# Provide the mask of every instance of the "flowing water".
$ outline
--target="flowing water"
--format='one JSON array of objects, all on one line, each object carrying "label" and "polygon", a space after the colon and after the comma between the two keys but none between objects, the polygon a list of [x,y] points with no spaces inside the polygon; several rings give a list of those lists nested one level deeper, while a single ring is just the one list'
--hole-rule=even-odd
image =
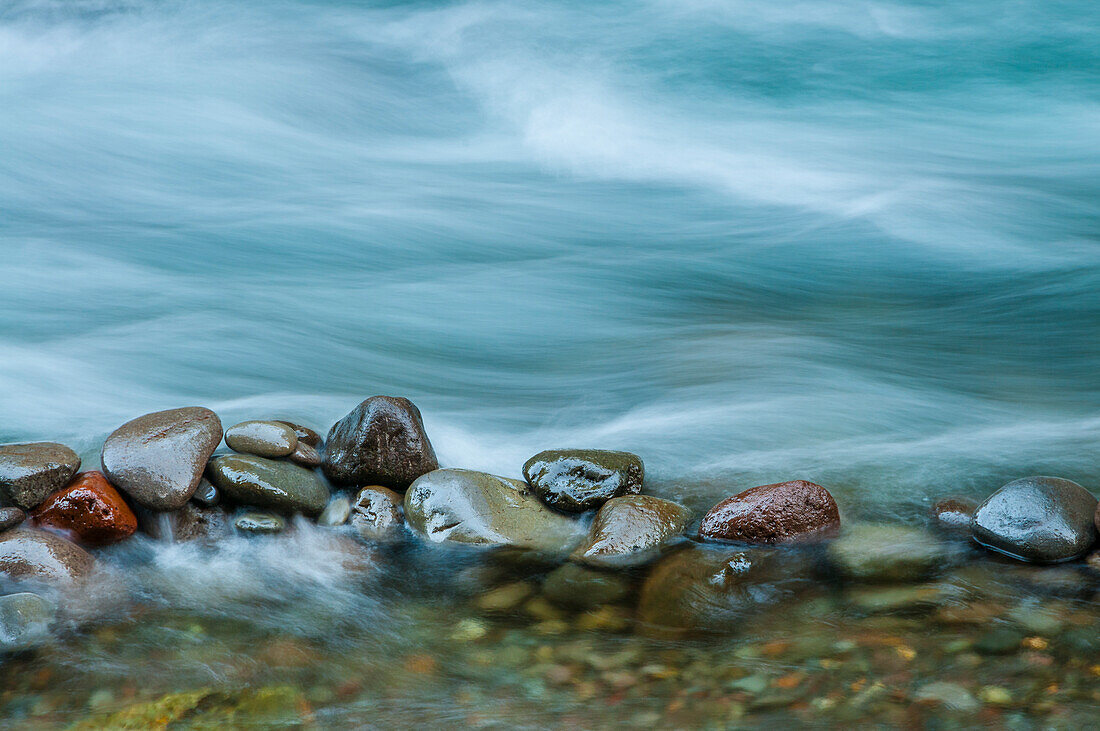
[{"label": "flowing water", "polygon": [[[946,493],[979,498],[1015,476],[1052,473],[1100,488],[1100,16],[1091,2],[650,0],[629,3],[0,0],[0,441],[47,439],[71,443],[93,468],[103,436],[138,413],[198,403],[216,409],[224,422],[280,415],[324,429],[369,394],[402,394],[418,403],[441,462],[516,477],[528,455],[556,445],[628,449],[645,458],[648,491],[702,510],[747,486],[801,477],[829,486],[847,519],[915,523]],[[335,537],[303,527],[291,541],[230,542],[212,552],[139,540],[106,553],[137,606],[112,623],[78,627],[46,656],[4,666],[6,723],[58,725],[179,690],[267,688],[321,725],[716,725],[762,721],[917,723],[907,710],[924,680],[978,678],[976,723],[1079,723],[1100,705],[1095,649],[1078,656],[1031,626],[1034,648],[1009,663],[960,649],[949,661],[933,650],[975,634],[889,614],[849,627],[845,605],[792,604],[767,627],[716,646],[575,633],[472,613],[463,641],[450,636],[469,610],[459,591],[431,591],[469,557],[371,554],[371,579],[351,581]],[[1051,598],[1012,587],[994,595],[1058,604],[1062,625],[1098,631],[1095,599]],[[830,643],[811,661],[767,644],[818,615]],[[786,702],[735,684],[761,676]],[[585,656],[644,658],[588,667]]]}]

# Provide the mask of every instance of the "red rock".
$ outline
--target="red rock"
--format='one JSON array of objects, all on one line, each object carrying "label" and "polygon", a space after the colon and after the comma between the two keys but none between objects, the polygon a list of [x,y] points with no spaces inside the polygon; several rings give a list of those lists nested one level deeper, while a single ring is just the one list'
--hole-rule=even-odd
[{"label": "red rock", "polygon": [[831,494],[822,486],[801,480],[753,487],[723,501],[712,508],[702,519],[699,531],[701,537],[755,543],[771,544],[809,538],[825,537],[839,529],[840,520],[838,508]]},{"label": "red rock", "polygon": [[31,513],[31,518],[37,526],[59,532],[89,545],[105,545],[122,540],[132,535],[137,530],[137,518],[120,494],[99,471],[82,472],[65,488],[52,494],[36,509]]}]

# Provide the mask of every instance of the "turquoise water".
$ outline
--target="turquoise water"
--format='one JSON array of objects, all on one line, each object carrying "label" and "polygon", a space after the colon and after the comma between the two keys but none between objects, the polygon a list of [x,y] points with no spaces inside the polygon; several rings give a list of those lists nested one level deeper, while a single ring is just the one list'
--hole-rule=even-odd
[{"label": "turquoise water", "polygon": [[[750,485],[802,477],[829,486],[847,518],[912,519],[945,493],[979,497],[1021,474],[1055,474],[1100,488],[1100,17],[1093,2],[654,1],[629,3],[0,0],[0,441],[46,439],[69,442],[94,466],[103,436],[138,413],[192,404],[214,407],[227,425],[244,418],[290,417],[323,429],[374,393],[407,395],[419,405],[442,463],[516,476],[530,454],[557,445],[629,449],[646,459],[648,490],[701,510]],[[270,591],[247,582],[252,559],[230,547],[209,566],[184,551],[160,554],[161,568],[193,568],[175,579],[204,606]],[[360,630],[378,619],[378,593],[350,598],[337,590],[342,572],[309,574],[325,612],[361,611]],[[234,676],[212,660],[176,661],[192,685]],[[335,625],[275,615],[298,632]],[[291,559],[274,548],[264,567],[276,575]],[[73,648],[59,663],[71,669],[89,657]],[[399,703],[383,720],[410,721]]]}]

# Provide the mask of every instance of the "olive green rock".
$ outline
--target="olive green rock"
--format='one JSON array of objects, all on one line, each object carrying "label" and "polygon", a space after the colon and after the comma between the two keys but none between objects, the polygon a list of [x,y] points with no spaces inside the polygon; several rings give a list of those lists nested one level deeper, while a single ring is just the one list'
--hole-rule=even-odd
[{"label": "olive green rock", "polygon": [[255,534],[270,534],[282,532],[286,527],[286,520],[276,514],[256,512],[247,512],[238,517],[233,524],[240,532]]},{"label": "olive green rock", "polygon": [[404,498],[405,518],[410,527],[428,540],[436,543],[451,542],[507,546],[550,552],[566,551],[576,545],[583,536],[583,527],[580,522],[551,510],[539,500],[523,482],[480,472],[458,469],[440,469],[422,476],[412,483]]},{"label": "olive green rock", "polygon": [[225,431],[225,443],[237,452],[272,458],[290,456],[298,446],[298,436],[291,426],[275,421],[254,421],[240,422]]},{"label": "olive green rock", "polygon": [[548,574],[542,588],[543,596],[558,605],[578,610],[585,610],[616,602],[626,597],[630,590],[630,581],[619,574],[596,570],[568,562]]},{"label": "olive green rock", "polygon": [[328,488],[315,473],[290,462],[273,460],[253,455],[222,455],[211,460],[207,469],[208,476],[224,497],[239,504],[269,508],[286,513],[301,512],[308,515],[316,515],[324,509],[329,497]]},{"label": "olive green rock", "polygon": [[27,510],[35,508],[52,493],[66,486],[81,464],[81,460],[73,450],[64,445],[51,442],[0,445],[0,502]]},{"label": "olive green rock", "polygon": [[895,525],[857,524],[847,528],[840,536],[828,546],[827,555],[832,566],[844,577],[852,580],[874,582],[899,582],[918,581],[932,574],[946,563],[949,557],[947,547],[933,535],[922,529]]},{"label": "olive green rock", "polygon": [[664,547],[681,536],[691,517],[691,511],[677,503],[647,495],[629,495],[610,499],[597,512],[586,541],[579,546],[571,556],[573,560],[599,567],[614,568],[642,565],[656,559]]},{"label": "olive green rock", "polygon": [[644,477],[644,465],[639,456],[628,452],[586,449],[556,449],[541,452],[530,458],[523,466],[524,477],[543,501],[556,509],[568,512],[581,512],[598,507],[611,498],[640,492]]}]

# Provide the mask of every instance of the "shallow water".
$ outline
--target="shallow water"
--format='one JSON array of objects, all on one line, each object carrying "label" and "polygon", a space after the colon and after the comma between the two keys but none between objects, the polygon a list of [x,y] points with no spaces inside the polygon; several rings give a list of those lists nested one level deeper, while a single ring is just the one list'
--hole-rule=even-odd
[{"label": "shallow water", "polygon": [[[846,519],[913,521],[943,494],[982,496],[1014,476],[1057,473],[1097,491],[1100,426],[1100,174],[1100,22],[1090,2],[756,2],[529,3],[145,2],[9,0],[0,4],[0,440],[49,439],[71,443],[93,467],[104,435],[135,414],[192,403],[214,407],[225,422],[281,415],[323,428],[375,392],[407,395],[419,405],[442,463],[518,477],[524,459],[547,446],[627,448],[646,459],[647,490],[701,510],[750,485],[802,477],[830,487]],[[93,649],[78,644],[43,662],[75,689],[64,719],[82,711],[97,677],[131,676],[151,644],[167,643],[166,678],[132,697],[201,686],[279,680],[241,650],[285,631],[311,645],[300,675],[381,672],[406,624],[430,654],[448,641],[436,615],[394,582],[349,586],[342,571],[303,574],[292,550],[275,548],[258,565],[235,544],[204,558],[177,547],[116,552],[116,566],[152,568],[128,586],[151,614],[129,620],[153,639]],[[463,722],[508,697],[500,722],[548,723],[592,704],[524,697],[508,672],[497,687],[468,661],[445,661],[416,706],[386,685],[317,701],[323,723],[373,722]],[[330,646],[333,635],[374,630],[395,616],[394,634]],[[272,615],[241,630],[241,608],[269,595]],[[325,598],[296,613],[294,599],[311,586]],[[660,713],[692,684],[668,682]],[[213,639],[183,642],[193,623]],[[623,719],[612,712],[579,724]]]}]

